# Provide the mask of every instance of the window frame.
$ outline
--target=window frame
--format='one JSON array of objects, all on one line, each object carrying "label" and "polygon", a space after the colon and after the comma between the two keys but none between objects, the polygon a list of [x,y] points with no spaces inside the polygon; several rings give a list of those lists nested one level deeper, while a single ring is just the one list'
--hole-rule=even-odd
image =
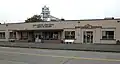
[{"label": "window frame", "polygon": [[75,39],[75,31],[65,31],[65,39]]},{"label": "window frame", "polygon": [[28,40],[28,32],[21,32],[21,38],[19,39],[24,40]]},{"label": "window frame", "polygon": [[[114,40],[115,35],[115,31],[102,31],[102,40]],[[112,36],[111,34],[110,36],[110,32],[113,32]]]},{"label": "window frame", "polygon": [[9,39],[16,39],[16,32],[9,32]]},{"label": "window frame", "polygon": [[0,39],[5,39],[5,32],[0,32]]}]

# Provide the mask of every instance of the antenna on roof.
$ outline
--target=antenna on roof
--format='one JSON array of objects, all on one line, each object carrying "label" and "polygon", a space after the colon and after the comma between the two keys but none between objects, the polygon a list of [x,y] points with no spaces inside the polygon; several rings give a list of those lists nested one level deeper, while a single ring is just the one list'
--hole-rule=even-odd
[{"label": "antenna on roof", "polygon": [[45,21],[47,21],[49,17],[50,13],[49,9],[50,8],[46,7],[46,4],[42,9],[42,14],[41,12],[42,16],[42,19]]},{"label": "antenna on roof", "polygon": [[42,9],[42,14],[41,12],[42,16],[41,14],[43,21],[56,20],[60,20],[60,19],[55,17],[51,15],[50,14],[49,7],[46,7],[46,4]]}]

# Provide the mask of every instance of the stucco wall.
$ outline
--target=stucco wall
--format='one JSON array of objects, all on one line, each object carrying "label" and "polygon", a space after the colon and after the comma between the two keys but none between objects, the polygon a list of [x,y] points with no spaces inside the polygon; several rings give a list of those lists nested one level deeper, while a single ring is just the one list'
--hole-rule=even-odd
[{"label": "stucco wall", "polygon": [[82,36],[82,32],[80,28],[76,28],[78,29],[75,29],[75,40],[76,38],[75,43],[82,43],[82,38],[81,40]]},{"label": "stucco wall", "polygon": [[[65,21],[51,22],[42,22],[28,23],[20,23],[12,24],[8,24],[8,26],[7,26],[4,24],[0,25],[0,31],[5,31],[6,35],[6,40],[8,36],[9,38],[8,34],[8,30],[39,30],[37,29],[41,30],[45,29],[43,30],[47,29],[45,30],[50,29],[63,29],[64,31],[68,30],[68,31],[72,30],[77,31],[75,33],[76,43],[82,43],[83,41],[82,37],[83,39],[82,33],[83,35],[82,30],[83,29],[74,29],[76,25],[77,26],[83,26],[87,24],[89,24],[93,26],[102,26],[102,28],[116,28],[114,29],[115,33],[115,38],[116,40],[120,40],[120,33],[119,35],[120,31],[120,22],[116,22],[119,21],[120,21],[120,20],[94,20],[90,21],[92,20],[88,21],[90,20],[82,21],[78,21],[80,22],[79,24],[77,20],[75,21]],[[101,40],[101,31],[105,29],[96,28],[98,29],[96,29],[94,30],[93,28],[94,34],[94,43],[98,43],[109,42],[108,40],[102,40],[101,42],[100,38]],[[45,28],[36,28],[32,26],[35,24],[55,24],[51,27]],[[62,38],[64,38],[64,32],[60,33],[62,34]],[[110,41],[110,43],[112,43],[116,41],[114,40],[115,41]],[[65,29],[67,28],[72,28],[70,29]],[[106,30],[110,30],[112,29],[108,29]],[[2,40],[4,39],[0,39],[1,40]]]},{"label": "stucco wall", "polygon": [[100,40],[102,35],[101,32],[101,28],[96,28],[95,31],[95,35],[94,40],[95,38],[94,43],[101,43]]},{"label": "stucco wall", "polygon": [[101,44],[116,44],[116,40],[100,40]]},{"label": "stucco wall", "polygon": [[1,26],[0,24],[0,31],[5,31],[6,29],[6,25],[2,24]]},{"label": "stucco wall", "polygon": [[[78,26],[83,26],[87,24],[89,24],[95,26],[109,27],[114,27],[119,26],[117,22],[116,21],[118,20],[98,20],[94,21],[80,21],[80,23],[77,22],[79,21],[65,21],[51,22],[43,22],[29,23],[24,23],[12,24],[8,24],[8,29],[19,29],[17,30],[22,29],[24,30],[25,28],[29,30],[30,29],[57,29],[70,28],[75,28],[73,27],[80,25]],[[54,24],[54,26],[47,28],[34,28],[33,25],[35,24]],[[0,30],[5,28],[5,26],[4,25],[0,25]]]},{"label": "stucco wall", "polygon": [[9,41],[6,39],[0,39],[0,41]]},{"label": "stucco wall", "polygon": [[[29,30],[42,29],[40,30],[45,29],[58,29],[69,28],[73,28],[75,25],[75,23],[71,22],[38,22],[40,23],[37,22],[35,23],[30,23],[16,24],[10,24],[8,25],[8,29],[12,29],[11,30],[15,29],[16,31],[16,29],[19,30],[24,30],[25,29]],[[51,27],[45,28],[36,28],[32,26],[35,24],[55,24]]]},{"label": "stucco wall", "polygon": [[116,40],[120,40],[120,22],[116,24]]}]

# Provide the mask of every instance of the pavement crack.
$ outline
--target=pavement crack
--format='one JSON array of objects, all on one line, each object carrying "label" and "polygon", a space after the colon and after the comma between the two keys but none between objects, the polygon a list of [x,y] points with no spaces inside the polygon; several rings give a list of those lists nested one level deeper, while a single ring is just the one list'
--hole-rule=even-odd
[{"label": "pavement crack", "polygon": [[69,62],[69,61],[73,59],[71,58],[72,59],[68,59],[65,61],[60,64],[65,64]]}]

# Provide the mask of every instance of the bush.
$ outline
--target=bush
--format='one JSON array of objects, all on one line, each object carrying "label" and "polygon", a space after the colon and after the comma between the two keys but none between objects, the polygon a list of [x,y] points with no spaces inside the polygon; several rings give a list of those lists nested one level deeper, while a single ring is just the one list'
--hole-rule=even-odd
[{"label": "bush", "polygon": [[118,40],[117,39],[116,44],[120,44],[120,40]]}]

